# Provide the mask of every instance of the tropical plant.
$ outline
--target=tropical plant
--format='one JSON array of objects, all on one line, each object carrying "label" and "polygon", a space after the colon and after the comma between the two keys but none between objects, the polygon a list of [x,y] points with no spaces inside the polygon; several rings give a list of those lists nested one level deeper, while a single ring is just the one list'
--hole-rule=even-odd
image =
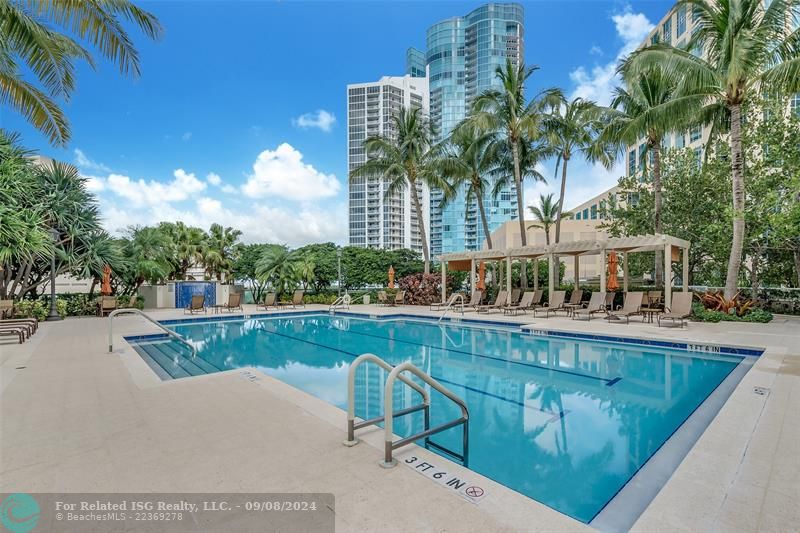
[{"label": "tropical plant", "polygon": [[[683,0],[678,4],[690,7],[696,29],[685,49],[662,42],[631,53],[621,68],[628,83],[654,66],[659,66],[667,77],[679,80],[678,95],[703,95],[704,104],[698,115],[699,121],[712,126],[712,136],[729,131],[731,181],[733,214],[732,219],[733,236],[728,262],[724,296],[731,298],[736,295],[745,237],[745,165],[742,147],[742,106],[748,97],[763,92],[771,92],[785,95],[800,91],[800,32],[792,28],[791,23],[800,13],[799,0],[776,0],[766,3],[761,0]],[[699,50],[701,55],[694,55],[690,50]]]},{"label": "tropical plant", "polygon": [[560,164],[562,173],[555,229],[555,243],[560,242],[560,231],[566,188],[568,164],[573,156],[579,155],[591,163],[599,163],[610,169],[615,161],[613,146],[599,137],[607,119],[605,111],[593,101],[579,97],[569,100],[558,90],[553,90],[545,97],[551,111],[542,118],[542,129],[550,145],[557,152],[556,177]]},{"label": "tropical plant", "polygon": [[205,240],[205,245],[203,248],[202,261],[210,277],[214,277],[221,282],[224,276],[227,281],[231,274],[235,260],[241,251],[241,245],[237,242],[242,233],[241,231],[230,227],[224,227],[216,223],[212,223]]},{"label": "tropical plant", "polygon": [[300,256],[293,266],[295,279],[300,282],[304,290],[307,290],[309,286],[313,284],[315,277],[315,270],[316,266],[311,258],[307,256]]},{"label": "tropical plant", "polygon": [[168,222],[162,222],[157,226],[169,239],[171,247],[170,258],[174,277],[181,280],[186,278],[189,268],[202,264],[206,251],[206,233],[200,228],[187,226],[184,222],[179,221],[174,223]]},{"label": "tropical plant", "polygon": [[256,263],[256,275],[259,280],[269,283],[272,288],[280,295],[296,286],[298,282],[296,263],[298,258],[296,254],[290,251],[288,247],[280,245],[268,245]]},{"label": "tropical plant", "polygon": [[[553,193],[546,195],[540,195],[538,206],[529,206],[528,208],[532,216],[539,223],[528,225],[528,229],[533,228],[539,228],[544,230],[546,239],[546,244],[550,246],[550,229],[556,223],[558,216],[558,204],[553,201]],[[561,213],[563,218],[568,218],[572,217],[572,213],[568,212]]]},{"label": "tropical plant", "polygon": [[521,62],[516,66],[509,57],[504,67],[498,66],[496,70],[496,76],[502,86],[502,90],[488,90],[478,96],[473,104],[470,120],[478,128],[483,131],[492,131],[505,138],[511,158],[522,246],[527,245],[524,217],[523,181],[521,149],[524,144],[537,137],[541,110],[541,103],[537,97],[526,103],[524,84],[538,67],[527,67]]},{"label": "tropical plant", "polygon": [[419,227],[426,274],[430,271],[430,253],[421,203],[417,188],[418,184],[425,183],[430,187],[441,189],[446,196],[452,194],[452,187],[441,176],[439,164],[440,152],[433,144],[434,131],[430,122],[419,108],[409,109],[401,108],[398,114],[391,117],[392,136],[371,136],[364,141],[367,157],[367,162],[350,172],[352,178],[388,179],[389,183],[385,193],[387,199],[398,195],[405,190],[409,191]]},{"label": "tropical plant", "polygon": [[171,257],[172,243],[168,235],[159,228],[155,227],[130,227],[127,232],[127,238],[122,240],[122,244],[125,257],[130,261],[123,277],[125,285],[121,292],[125,294],[135,294],[141,285],[146,282],[153,284],[161,283],[170,277],[172,273]]},{"label": "tropical plant", "polygon": [[463,189],[466,208],[465,216],[470,217],[470,206],[474,203],[477,207],[488,248],[492,249],[491,233],[486,214],[484,200],[489,189],[489,182],[486,176],[497,166],[498,156],[498,147],[497,136],[492,132],[481,131],[471,121],[467,120],[459,124],[448,138],[440,165],[444,176],[451,181],[452,194],[443,196],[443,205],[453,200],[461,189]]},{"label": "tropical plant", "polygon": [[[103,58],[117,65],[123,75],[139,76],[140,70],[139,56],[123,22],[131,23],[152,39],[158,39],[163,31],[155,16],[137,7],[128,0],[1,0],[0,6],[0,101],[20,113],[36,128],[49,138],[50,142],[57,145],[65,145],[71,136],[67,119],[57,102],[58,99],[68,100],[75,88],[75,62],[83,60],[93,67],[95,63],[91,55],[78,41],[83,41],[98,50]],[[26,80],[26,72],[35,77],[35,82]],[[64,32],[56,31],[59,26]]]}]

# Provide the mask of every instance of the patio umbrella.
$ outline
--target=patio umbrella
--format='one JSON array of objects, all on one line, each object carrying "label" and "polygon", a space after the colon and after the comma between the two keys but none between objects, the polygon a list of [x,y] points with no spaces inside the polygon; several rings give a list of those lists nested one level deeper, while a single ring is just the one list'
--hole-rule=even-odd
[{"label": "patio umbrella", "polygon": [[389,278],[388,287],[390,289],[394,289],[394,283],[395,271],[391,265],[388,271],[388,280]]},{"label": "patio umbrella", "polygon": [[480,261],[479,266],[479,275],[477,284],[477,288],[483,290],[486,288],[485,283],[485,278],[486,274],[485,267],[485,263]]},{"label": "patio umbrella", "polygon": [[111,269],[109,265],[105,265],[103,268],[103,273],[101,289],[101,294],[106,296],[111,295],[112,290],[110,283],[111,273]]},{"label": "patio umbrella", "polygon": [[612,250],[608,256],[608,271],[607,290],[614,291],[618,289],[619,285],[617,276],[618,264],[618,260],[616,252]]}]

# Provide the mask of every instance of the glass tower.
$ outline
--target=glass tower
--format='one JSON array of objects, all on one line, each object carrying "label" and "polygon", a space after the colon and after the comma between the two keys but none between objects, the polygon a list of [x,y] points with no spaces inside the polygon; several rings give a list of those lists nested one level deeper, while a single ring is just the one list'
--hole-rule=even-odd
[{"label": "glass tower", "polygon": [[[459,122],[467,116],[474,98],[486,90],[499,88],[499,83],[495,76],[496,67],[505,65],[507,57],[516,65],[524,58],[523,39],[523,6],[513,3],[490,3],[479,7],[463,17],[456,17],[439,22],[428,29],[426,37],[427,51],[425,61],[428,68],[430,96],[430,115],[439,140],[446,137]],[[440,208],[441,192],[431,190],[431,255],[436,256],[444,253],[479,249],[484,239],[484,232],[475,201],[467,205],[463,189],[445,208]],[[518,216],[513,190],[504,190],[495,199],[488,190],[484,200],[490,232],[505,222]],[[406,65],[410,65],[409,57],[413,49],[409,49]]]}]

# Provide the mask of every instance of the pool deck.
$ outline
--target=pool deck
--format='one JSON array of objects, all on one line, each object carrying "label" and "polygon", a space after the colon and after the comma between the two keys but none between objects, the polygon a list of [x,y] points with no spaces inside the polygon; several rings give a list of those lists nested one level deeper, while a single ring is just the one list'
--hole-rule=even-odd
[{"label": "pool deck", "polygon": [[[405,466],[387,470],[380,468],[382,434],[369,432],[361,445],[351,448],[343,447],[345,416],[342,411],[259,372],[238,370],[161,383],[121,336],[157,332],[156,328],[137,316],[115,318],[115,353],[108,354],[106,319],[82,318],[42,324],[38,333],[22,346],[0,340],[0,492],[333,492],[336,498],[336,531],[577,531],[591,529],[575,520],[453,464],[449,468],[487,489],[487,496],[475,505]],[[633,526],[635,531],[795,531],[800,521],[800,333],[800,318],[779,316],[770,324],[690,323],[686,329],[658,328],[653,323],[609,324],[599,318],[588,322],[559,318],[507,317],[495,312],[480,319],[533,324],[538,328],[760,347],[766,349],[652,503]],[[381,308],[361,305],[352,307],[353,313],[439,315],[420,307]],[[155,319],[183,318],[181,310],[152,311]],[[413,452],[441,463],[443,459],[419,448]],[[307,310],[327,310],[326,306],[309,306]],[[767,389],[766,394],[755,394],[755,387]]]}]

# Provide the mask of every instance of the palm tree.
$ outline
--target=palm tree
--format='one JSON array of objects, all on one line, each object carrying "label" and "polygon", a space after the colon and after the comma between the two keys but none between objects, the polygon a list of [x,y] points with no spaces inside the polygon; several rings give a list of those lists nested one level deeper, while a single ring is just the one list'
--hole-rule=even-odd
[{"label": "palm tree", "polygon": [[[772,0],[765,9],[763,0],[682,0],[678,5],[690,6],[697,30],[684,49],[661,43],[633,52],[621,67],[627,80],[633,80],[655,65],[660,66],[667,77],[679,80],[678,95],[701,95],[705,97],[704,104],[698,115],[700,122],[712,126],[713,135],[729,131],[733,205],[733,236],[726,277],[725,296],[732,299],[737,290],[739,269],[741,265],[745,232],[745,171],[742,147],[742,105],[747,99],[765,91],[788,94],[800,91],[800,33],[789,26],[793,17],[798,17],[799,0]],[[702,57],[695,56],[690,50],[701,50]]]},{"label": "palm tree", "polygon": [[[539,205],[535,206],[531,205],[528,208],[532,216],[538,223],[529,225],[527,229],[536,228],[544,229],[546,240],[546,244],[550,246],[550,229],[557,222],[558,216],[558,204],[553,201],[553,193],[546,196],[540,194]],[[572,218],[572,212],[564,212],[560,214],[564,218]]]},{"label": "palm tree", "polygon": [[552,90],[546,99],[552,110],[542,119],[543,129],[551,146],[557,153],[556,175],[560,164],[562,173],[554,242],[560,242],[560,228],[563,210],[569,161],[575,155],[580,155],[590,163],[598,162],[611,169],[615,160],[613,151],[608,143],[601,142],[598,138],[604,125],[604,110],[594,102],[579,97],[570,101],[558,90]]},{"label": "palm tree", "polygon": [[279,296],[284,292],[292,287],[296,286],[298,279],[298,272],[296,264],[298,258],[296,254],[288,249],[288,247],[279,245],[269,245],[257,262],[255,266],[255,272],[258,279],[262,281],[270,283],[273,288],[277,291]]},{"label": "palm tree", "polygon": [[496,75],[502,86],[502,90],[487,90],[475,99],[470,120],[479,128],[486,131],[493,131],[505,138],[510,151],[519,217],[521,243],[524,247],[527,243],[524,219],[524,192],[522,186],[521,149],[526,139],[535,138],[539,123],[541,103],[537,97],[526,104],[524,84],[538,67],[527,67],[521,62],[516,66],[508,57],[505,67],[497,66]]},{"label": "palm tree", "polygon": [[243,232],[230,227],[224,227],[214,222],[210,227],[206,240],[202,261],[210,275],[221,281],[223,276],[228,279],[232,271],[234,262],[240,252],[240,245],[236,243]]},{"label": "palm tree", "polygon": [[[681,129],[689,120],[689,113],[694,109],[698,109],[701,103],[698,96],[686,96],[679,98],[675,96],[676,80],[666,76],[661,67],[653,67],[628,83],[627,88],[617,87],[611,104],[610,121],[604,130],[601,137],[624,151],[627,146],[635,145],[644,138],[645,154],[652,154],[652,168],[651,172],[654,197],[654,233],[662,233],[661,149],[664,137],[669,133]],[[655,254],[655,285],[662,284],[663,260],[662,254]]]},{"label": "palm tree", "polygon": [[[491,234],[486,215],[484,200],[489,183],[485,176],[497,166],[498,145],[495,133],[481,131],[467,120],[457,126],[451,134],[446,144],[444,154],[440,162],[440,167],[445,178],[449,178],[454,194],[443,196],[443,205],[455,198],[457,191],[466,185],[465,198],[465,205],[470,206],[474,200],[477,206],[488,248],[492,249]],[[465,215],[469,216],[469,207]]]},{"label": "palm tree", "polygon": [[389,183],[385,193],[385,198],[391,198],[405,189],[409,190],[419,226],[424,262],[424,270],[426,274],[430,272],[430,252],[424,222],[422,208],[417,188],[417,184],[424,183],[430,187],[441,189],[445,195],[452,195],[452,186],[441,176],[439,167],[440,150],[433,145],[433,129],[427,117],[417,108],[411,109],[401,108],[399,112],[391,118],[392,134],[388,136],[371,136],[364,141],[368,161],[350,172],[351,177],[360,178],[388,179]]},{"label": "palm tree", "polygon": [[168,235],[156,227],[133,227],[128,229],[128,237],[124,244],[124,253],[130,263],[128,289],[135,294],[139,287],[146,281],[157,283],[166,280],[172,272],[170,261],[171,243]]},{"label": "palm tree", "polygon": [[[117,65],[123,75],[139,76],[140,70],[139,56],[123,23],[130,23],[137,27],[149,38],[158,39],[163,30],[154,15],[137,7],[127,0],[2,0],[0,5],[0,101],[23,115],[55,145],[65,145],[70,137],[69,124],[56,99],[68,100],[75,88],[75,62],[82,59],[95,67],[94,59],[79,41],[83,41],[97,49],[104,58]],[[36,78],[36,83],[25,79],[26,70]],[[56,27],[61,28],[65,33],[57,32]]]}]

